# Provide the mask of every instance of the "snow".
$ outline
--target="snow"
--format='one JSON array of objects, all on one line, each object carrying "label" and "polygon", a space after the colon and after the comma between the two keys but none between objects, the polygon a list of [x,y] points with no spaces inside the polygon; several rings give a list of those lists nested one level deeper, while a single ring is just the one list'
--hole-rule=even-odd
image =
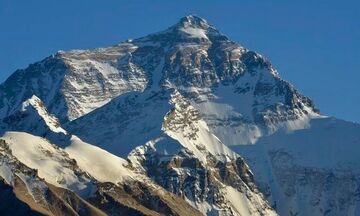
[{"label": "snow", "polygon": [[33,169],[37,169],[39,177],[44,178],[48,182],[56,186],[66,188],[76,192],[82,193],[91,184],[90,180],[77,175],[75,171],[71,167],[71,160],[65,152],[53,145],[43,138],[37,137],[27,133],[21,132],[6,132],[2,137],[8,144],[14,156],[22,163]]},{"label": "snow", "polygon": [[[360,162],[357,157],[360,153],[360,125],[333,118],[317,118],[311,120],[309,123],[310,127],[299,130],[291,131],[280,131],[270,136],[261,138],[254,146],[232,146],[232,149],[253,161],[261,152],[266,153],[270,151],[281,151],[289,153],[292,155],[294,163],[306,167],[315,167],[325,169],[334,169],[345,170],[360,171]],[[259,161],[260,158],[255,160]],[[264,164],[258,164],[261,166]]]},{"label": "snow", "polygon": [[[22,132],[6,132],[2,138],[7,142],[15,157],[21,162],[31,168],[38,170],[39,177],[54,185],[69,189],[80,194],[88,194],[91,190],[91,180],[78,175],[76,171],[68,163],[74,159],[81,170],[85,171],[97,180],[101,182],[112,182],[116,184],[127,180],[128,179],[141,178],[128,168],[129,164],[127,161],[108,152],[98,147],[85,143],[75,136],[71,136],[71,144],[63,150],[51,144],[45,139]],[[0,165],[0,175],[8,182],[12,182],[11,172],[6,166]]]},{"label": "snow", "polygon": [[[65,70],[62,78],[56,79],[62,83],[55,90],[63,95],[65,103],[58,111],[56,107],[52,107],[51,112],[55,114],[60,118],[66,117],[71,120],[76,119],[104,105],[117,96],[130,91],[142,91],[146,86],[148,81],[145,77],[145,72],[143,68],[132,62],[132,54],[138,47],[131,43],[122,43],[111,47],[88,50],[74,50],[62,53],[57,56],[67,66],[68,70]],[[46,102],[47,106],[50,100],[53,100],[56,95],[44,93],[48,98]],[[54,91],[54,88],[49,88],[49,91]]]},{"label": "snow", "polygon": [[[291,131],[279,131],[272,135],[262,138],[255,144],[259,147],[249,147],[249,149],[266,149],[266,151],[284,151],[292,155],[295,162],[293,163],[308,167],[314,167],[326,169],[338,169],[345,170],[360,171],[360,161],[358,157],[360,153],[360,125],[333,118],[325,117],[321,118],[310,119],[308,128],[299,129]],[[246,152],[241,151],[242,147],[240,146],[234,146],[234,150],[247,157]],[[242,149],[246,150],[246,146]]]},{"label": "snow", "polygon": [[[262,136],[262,131],[258,126],[249,122],[252,120],[252,106],[254,102],[253,95],[249,94],[242,95],[235,93],[233,88],[230,86],[224,86],[220,85],[213,93],[211,89],[201,88],[185,88],[181,87],[179,90],[189,92],[196,92],[199,96],[200,102],[192,102],[192,105],[201,113],[204,120],[209,126],[211,132],[219,138],[223,143],[227,145],[250,144],[255,143],[258,138]],[[209,99],[209,94],[211,95],[211,99]],[[226,125],[230,123],[233,125]]]},{"label": "snow", "polygon": [[129,165],[127,161],[108,152],[98,147],[88,144],[84,142],[76,136],[72,136],[70,145],[64,149],[70,156],[70,157],[75,159],[80,168],[86,171],[100,182],[112,182],[116,184],[125,180],[129,178],[136,178],[136,174],[126,167]]},{"label": "snow", "polygon": [[215,206],[211,205],[207,202],[196,202],[185,197],[186,202],[187,202],[192,206],[201,212],[205,215],[210,216],[218,216],[219,214],[217,210],[216,212]]},{"label": "snow", "polygon": [[[28,192],[32,197],[35,202],[40,202],[44,200],[38,200],[45,196],[46,192],[47,186],[44,182],[40,181],[33,177],[25,175],[26,174],[20,173],[15,174],[23,181],[26,187]],[[41,195],[38,194],[41,193]]]},{"label": "snow", "polygon": [[[101,62],[89,59],[80,60],[78,59],[71,59],[71,66],[76,70],[81,73],[88,73],[92,71],[88,69],[94,69],[106,78],[110,83],[114,84],[113,80],[110,80],[111,76],[115,76],[119,74],[119,70],[111,65],[107,62]],[[74,80],[74,82],[72,82],[72,85],[80,89],[89,87],[80,81],[82,80]],[[124,82],[123,84],[126,84],[123,80],[119,80]]]},{"label": "snow", "polygon": [[[257,183],[261,185],[266,184],[271,191],[270,201],[277,204],[279,214],[286,214],[291,210],[300,214],[298,215],[309,215],[309,213],[316,215],[323,215],[322,209],[332,209],[327,204],[330,200],[343,199],[342,197],[352,196],[352,188],[345,185],[354,185],[353,179],[360,175],[360,125],[330,117],[312,118],[308,123],[309,127],[290,131],[281,130],[269,136],[260,138],[257,143],[253,145],[246,145],[230,146],[233,150],[243,156],[253,172]],[[325,188],[326,191],[319,191],[322,186],[321,175],[334,176],[342,183],[330,182],[325,183],[330,185]],[[290,197],[285,194],[288,189],[289,184],[296,189],[296,193]],[[313,199],[318,199],[320,203],[311,207],[305,208]],[[288,172],[294,172],[293,179],[288,177]],[[302,183],[298,185],[294,185],[296,180]],[[349,199],[347,205],[353,205]],[[299,177],[300,173],[306,176]],[[332,196],[330,199],[324,196]],[[332,183],[335,188],[330,187]]]},{"label": "snow", "polygon": [[[223,161],[229,159],[234,159],[238,157],[236,154],[225,145],[214,135],[210,131],[206,123],[201,119],[197,120],[192,120],[192,125],[186,125],[180,130],[170,129],[164,125],[162,129],[167,135],[176,140],[187,149],[191,151],[202,161],[206,164],[207,160],[206,158],[209,153]],[[184,112],[182,106],[187,103],[178,91],[175,91],[172,95],[171,104],[175,105],[175,110],[172,112],[175,112],[175,121],[182,121],[182,118],[186,117],[186,114],[181,113],[191,110],[195,110],[194,106],[189,105]],[[187,136],[195,131],[193,130],[197,130],[195,139]],[[163,121],[166,122],[170,115],[169,112]]]},{"label": "snow", "polygon": [[199,28],[187,27],[185,28],[180,28],[180,32],[181,31],[186,34],[183,35],[189,37],[194,38],[199,38],[208,39],[207,35],[206,34],[205,30]]},{"label": "snow", "polygon": [[[192,140],[185,136],[183,132],[176,132],[165,130],[165,133],[171,137],[176,140],[184,147],[189,150],[193,152],[196,157],[201,161],[203,161],[206,165],[207,159],[206,159],[208,152],[214,156],[218,159],[222,161],[226,161],[230,159],[234,159],[238,156],[233,152],[226,146],[216,137],[207,129],[206,125],[203,121],[198,124],[199,131],[197,132],[197,136],[196,140]],[[198,149],[205,148],[205,151],[200,150]],[[186,134],[189,131],[185,131]]]},{"label": "snow", "polygon": [[158,163],[169,161],[175,157],[177,157],[176,154],[178,154],[183,148],[183,147],[179,142],[164,134],[163,135],[158,138],[157,138],[150,140],[143,145],[137,147],[129,153],[128,157],[127,157],[131,162],[133,166],[143,170],[142,163],[141,165],[142,160],[146,159],[148,153],[156,152],[160,159],[159,159]]},{"label": "snow", "polygon": [[[167,100],[163,100],[162,97],[168,97],[167,93],[148,91],[146,91],[140,94],[136,92],[128,93],[120,96],[101,108],[97,109],[94,115],[88,115],[73,122],[68,129],[85,142],[98,146],[107,151],[113,154],[124,158],[135,148],[161,136],[161,126],[165,115],[170,110],[170,106]],[[100,130],[98,129],[99,125],[102,125]]]},{"label": "snow", "polygon": [[[279,96],[274,93],[267,97],[257,98],[254,94],[255,87],[258,81],[274,84],[274,76],[264,69],[258,69],[255,74],[246,73],[237,81],[235,85],[219,85],[215,90],[196,88],[179,88],[183,91],[197,93],[201,102],[193,101],[192,104],[202,115],[204,119],[209,126],[211,132],[219,138],[224,143],[229,146],[242,144],[244,145],[256,143],[259,138],[272,134],[279,130],[291,131],[304,129],[309,127],[309,123],[311,119],[325,117],[315,113],[308,107],[304,105],[303,110],[293,109],[297,115],[297,119],[279,122],[279,123],[267,125],[267,128],[262,127],[254,122],[254,111],[255,107],[260,110],[264,109],[269,106],[282,104],[284,100],[283,96]],[[236,88],[243,88],[248,90],[240,93],[236,92]],[[306,110],[307,114],[302,113]],[[261,104],[257,104],[260,100]]]},{"label": "snow", "polygon": [[[256,211],[256,205],[260,203],[264,204],[261,197],[257,194],[253,193],[254,200],[259,201],[255,203],[248,199],[245,193],[240,192],[234,188],[230,186],[225,186],[224,190],[225,192],[225,197],[228,199],[232,206],[238,214],[238,215],[245,216],[259,215],[263,215]],[[275,212],[269,209],[263,209],[265,215],[269,216],[272,215],[277,215]]]},{"label": "snow", "polygon": [[67,133],[64,129],[59,126],[59,121],[56,117],[49,114],[46,109],[43,103],[37,96],[33,95],[31,98],[22,103],[22,106],[21,111],[24,112],[31,106],[35,109],[39,116],[44,120],[46,125],[48,126],[50,130],[56,133],[60,133],[67,134]]},{"label": "snow", "polygon": [[226,197],[230,202],[233,208],[237,211],[239,215],[244,216],[250,216],[252,215],[249,209],[248,209],[249,204],[244,194],[241,193],[237,191],[237,190],[230,186],[226,186],[225,191]]},{"label": "snow", "polygon": [[159,88],[159,84],[161,80],[162,76],[162,72],[164,68],[165,60],[165,56],[163,59],[162,57],[159,63],[155,69],[152,74],[152,83],[151,90],[153,91],[157,91]]},{"label": "snow", "polygon": [[348,169],[360,171],[360,162],[359,158],[360,152],[360,125],[333,118],[320,118],[311,120],[311,126],[309,129],[299,130],[286,136],[280,137],[280,134],[277,134],[272,137],[269,137],[273,143],[278,143],[278,147],[285,147],[293,153],[296,157],[297,163],[301,163],[305,166],[315,166],[323,168],[335,168]]},{"label": "snow", "polygon": [[[240,113],[244,118],[249,120],[253,120],[253,106],[255,102],[255,98],[254,96],[253,89],[245,93],[241,94],[235,92],[235,88],[231,86],[220,85],[215,94],[216,96],[215,102],[220,105],[226,106],[230,106],[232,108],[229,110],[225,110],[222,112],[216,112],[219,113],[224,113],[227,115],[231,115],[235,112]],[[246,87],[250,87],[255,85],[256,78],[252,77],[249,73],[245,73],[241,78],[236,84],[236,86]]]},{"label": "snow", "polygon": [[[258,194],[250,192],[248,193],[241,192],[232,187],[227,185],[222,185],[224,186],[220,189],[220,193],[223,194],[226,201],[232,209],[234,215],[245,216],[258,216],[262,215],[273,216],[278,215],[272,209],[268,208],[264,208],[266,204],[261,196]],[[189,199],[185,196],[185,200],[194,207],[204,214],[209,216],[216,215],[223,215],[223,211],[216,206],[207,202],[200,202]],[[257,210],[261,209],[263,212],[261,213]],[[251,200],[248,199],[248,196],[253,198]]]},{"label": "snow", "polygon": [[[15,157],[24,164],[33,169],[37,169],[39,177],[54,185],[69,189],[77,193],[86,195],[91,192],[92,184],[91,180],[83,176],[79,176],[78,171],[74,169],[71,164],[73,158],[81,170],[85,171],[100,182],[112,182],[116,184],[130,178],[132,179],[140,177],[126,167],[130,164],[125,160],[95,146],[85,143],[75,136],[71,136],[71,144],[63,150],[51,144],[45,139],[22,132],[6,132],[2,137],[8,144]],[[4,164],[0,164],[0,176],[4,178],[8,183],[12,182],[12,174],[10,169]]]},{"label": "snow", "polygon": [[7,184],[12,185],[13,181],[13,174],[9,166],[3,162],[1,162],[0,167],[0,177],[2,177],[5,181]]}]

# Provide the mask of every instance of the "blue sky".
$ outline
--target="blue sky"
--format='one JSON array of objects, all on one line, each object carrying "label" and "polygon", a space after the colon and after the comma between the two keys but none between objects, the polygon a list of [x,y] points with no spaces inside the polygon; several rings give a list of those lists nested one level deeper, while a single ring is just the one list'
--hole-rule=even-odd
[{"label": "blue sky", "polygon": [[223,1],[154,0],[131,0],[127,1],[115,0],[33,0],[29,1],[11,0],[0,0],[0,82],[4,81],[16,69],[25,67],[29,64],[39,60],[59,50],[66,50],[78,48],[91,48],[111,45],[129,38],[134,38],[161,30],[177,22],[179,18],[191,14],[195,14],[206,19],[233,40],[266,56],[279,71],[282,77],[292,83],[302,92],[313,99],[318,108],[325,114],[360,123],[360,1],[356,0],[335,1],[331,0],[311,0],[297,1],[281,0],[267,1],[263,0],[253,1]]}]

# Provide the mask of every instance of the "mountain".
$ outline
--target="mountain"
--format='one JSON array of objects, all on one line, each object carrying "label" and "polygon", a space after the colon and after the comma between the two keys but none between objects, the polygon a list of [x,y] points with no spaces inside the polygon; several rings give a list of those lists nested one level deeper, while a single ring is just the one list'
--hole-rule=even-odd
[{"label": "mountain", "polygon": [[[282,78],[267,58],[232,41],[204,19],[194,16],[187,16],[166,30],[104,48],[85,50],[61,51],[11,75],[0,87],[0,112],[2,140],[0,171],[1,187],[5,194],[20,206],[19,213],[60,215],[65,213],[52,206],[62,203],[75,215],[101,214],[118,215],[360,215],[360,180],[359,163],[360,125],[325,116],[317,109],[311,100]],[[30,171],[23,174],[33,182],[60,198],[60,194],[66,193],[68,198],[56,202],[43,195],[39,195],[43,201],[38,206],[35,196],[31,196],[32,188],[25,190],[14,181],[22,172],[19,165]],[[27,185],[26,181],[20,179],[20,185]],[[11,208],[1,207],[11,214]]]}]

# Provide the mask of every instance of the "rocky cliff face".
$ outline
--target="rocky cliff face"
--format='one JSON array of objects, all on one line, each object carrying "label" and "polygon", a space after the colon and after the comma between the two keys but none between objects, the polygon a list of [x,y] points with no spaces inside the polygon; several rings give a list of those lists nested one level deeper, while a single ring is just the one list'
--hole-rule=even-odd
[{"label": "rocky cliff face", "polygon": [[[359,215],[358,187],[359,144],[360,125],[322,116],[309,98],[303,95],[290,84],[282,79],[277,71],[266,58],[232,41],[205,20],[195,16],[187,16],[168,29],[109,47],[90,50],[61,51],[25,69],[17,71],[0,86],[0,113],[2,138],[7,147],[1,150],[0,176],[3,180],[0,189],[23,207],[21,213],[59,215],[67,211],[72,214],[145,215],[326,215]],[[16,182],[27,185],[18,175],[20,165],[10,165],[9,159],[33,172],[23,174],[37,185],[43,185],[42,204],[31,197],[31,191],[18,189]],[[51,193],[54,199],[44,195]]]}]

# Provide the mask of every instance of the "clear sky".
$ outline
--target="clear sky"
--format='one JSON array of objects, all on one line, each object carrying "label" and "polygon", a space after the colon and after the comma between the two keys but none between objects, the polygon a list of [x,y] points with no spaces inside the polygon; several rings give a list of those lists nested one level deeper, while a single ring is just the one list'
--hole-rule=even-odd
[{"label": "clear sky", "polygon": [[360,122],[360,0],[305,0],[301,1],[279,0],[270,1],[266,0],[249,1],[241,0],[232,1],[192,0],[130,0],[126,1],[112,0],[0,0],[0,82],[4,81],[15,69],[22,68],[59,50],[102,47],[161,30],[177,22],[183,16],[193,14],[203,17],[236,42],[267,57],[279,71],[282,77],[292,83],[302,92],[313,99],[318,108],[325,114],[353,121]]}]

